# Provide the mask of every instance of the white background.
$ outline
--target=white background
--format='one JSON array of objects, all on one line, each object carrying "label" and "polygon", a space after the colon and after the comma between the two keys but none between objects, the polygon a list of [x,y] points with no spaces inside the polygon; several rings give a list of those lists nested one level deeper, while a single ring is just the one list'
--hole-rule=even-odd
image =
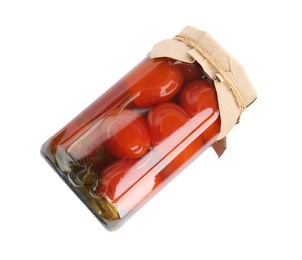
[{"label": "white background", "polygon": [[[302,259],[302,227],[301,106],[302,16],[299,1],[227,1],[223,0],[147,1],[55,1],[27,1],[1,0],[0,5],[0,105],[1,124],[0,249],[0,259],[176,259],[275,259]],[[228,139],[228,149],[219,160],[212,150],[208,150],[133,217],[118,231],[108,233],[41,157],[39,151],[42,143],[62,127],[141,60],[150,50],[154,43],[172,37],[183,29],[188,24],[207,31],[231,53],[245,68],[258,93],[258,99],[242,116],[241,123],[234,128]]]}]

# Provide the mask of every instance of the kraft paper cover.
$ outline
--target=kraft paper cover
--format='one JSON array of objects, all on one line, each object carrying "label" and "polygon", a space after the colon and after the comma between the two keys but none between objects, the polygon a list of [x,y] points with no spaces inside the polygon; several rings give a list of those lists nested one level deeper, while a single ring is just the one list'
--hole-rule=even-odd
[{"label": "kraft paper cover", "polygon": [[249,80],[244,69],[237,60],[233,57],[213,38],[206,32],[195,28],[191,26],[187,26],[177,35],[172,39],[168,39],[160,42],[154,45],[150,54],[150,58],[168,57],[185,62],[192,63],[197,61],[213,81],[217,92],[221,121],[221,128],[219,137],[213,147],[219,156],[222,154],[226,147],[226,136],[239,121],[241,113],[257,98],[256,92]]}]

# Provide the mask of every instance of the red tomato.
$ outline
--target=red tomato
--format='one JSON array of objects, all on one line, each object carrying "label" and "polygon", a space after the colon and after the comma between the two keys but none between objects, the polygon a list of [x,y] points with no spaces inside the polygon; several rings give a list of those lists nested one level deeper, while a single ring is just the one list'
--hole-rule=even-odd
[{"label": "red tomato", "polygon": [[[190,120],[188,114],[178,105],[174,103],[169,102],[165,102],[154,107],[148,114],[147,123],[149,129],[152,145],[159,145],[162,141],[168,137]],[[158,175],[160,179],[156,183],[160,183],[163,181],[171,174],[180,167],[198,151],[203,147],[203,139],[199,136],[174,158]],[[166,152],[170,153],[172,148],[160,148],[159,146],[159,151]],[[167,154],[163,154],[164,157]],[[185,139],[185,137],[180,139]]]},{"label": "red tomato", "polygon": [[141,163],[141,160],[123,160],[117,161],[105,167],[99,174],[99,179],[97,189],[98,194],[104,197],[112,203],[118,211],[121,217],[137,207],[139,207],[143,201],[160,183],[161,179],[156,177],[154,172],[149,172],[150,168],[149,164]]},{"label": "red tomato", "polygon": [[131,187],[134,184],[135,176],[127,174],[129,171],[135,164],[138,160],[123,160],[121,161],[117,161],[112,163],[107,166],[100,172],[98,184],[97,191],[101,196],[104,195],[113,203],[117,203],[118,201]]},{"label": "red tomato", "polygon": [[124,158],[133,159],[142,157],[146,153],[149,148],[150,144],[150,138],[145,120],[141,115],[134,111],[126,109],[120,111],[119,109],[115,109],[110,113],[104,119],[101,123],[100,130],[104,141],[104,145],[105,149],[111,153],[111,155],[117,158]]},{"label": "red tomato", "polygon": [[220,131],[220,124],[219,111],[217,99],[216,92],[214,88],[208,81],[204,80],[196,80],[186,85],[182,90],[180,94],[180,99],[179,103],[188,113],[192,117],[193,117],[202,111],[210,108],[212,111],[212,115],[217,117],[210,127],[207,128],[202,135],[204,142],[208,141],[218,134]]},{"label": "red tomato", "polygon": [[139,107],[147,107],[155,105],[159,103],[171,100],[181,88],[183,83],[183,75],[181,70],[179,66],[173,65],[173,62],[167,59],[163,58],[151,59],[148,57],[131,72],[125,76],[124,81],[129,87],[130,93],[133,99],[134,104]]},{"label": "red tomato", "polygon": [[152,108],[149,113],[147,119],[147,123],[150,134],[152,144],[157,145],[161,143],[165,139],[182,126],[189,120],[189,116],[181,107],[174,103],[170,102],[164,102]]},{"label": "red tomato", "polygon": [[187,112],[192,118],[194,116],[203,110],[207,108],[211,108],[215,111],[218,110],[218,105],[217,101],[216,92],[214,88],[208,81],[204,80],[198,80],[191,82],[185,86],[182,90],[180,94],[180,99],[179,103]]}]

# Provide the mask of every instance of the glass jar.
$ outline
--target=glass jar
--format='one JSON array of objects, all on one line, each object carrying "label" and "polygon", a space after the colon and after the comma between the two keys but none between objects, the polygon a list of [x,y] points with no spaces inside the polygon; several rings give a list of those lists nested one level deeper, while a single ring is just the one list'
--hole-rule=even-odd
[{"label": "glass jar", "polygon": [[50,164],[108,230],[116,230],[131,216],[208,147],[212,146],[219,157],[226,148],[226,136],[239,121],[242,112],[256,100],[257,94],[240,63],[234,58],[209,34],[191,26],[187,26],[172,39],[163,40],[154,45],[150,53],[135,67],[69,123],[42,145],[41,153]]}]

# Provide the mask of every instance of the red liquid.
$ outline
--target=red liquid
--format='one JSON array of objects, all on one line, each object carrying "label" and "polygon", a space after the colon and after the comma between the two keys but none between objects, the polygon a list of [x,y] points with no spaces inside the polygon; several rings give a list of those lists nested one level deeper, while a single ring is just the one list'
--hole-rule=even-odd
[{"label": "red liquid", "polygon": [[43,145],[41,152],[67,183],[78,195],[107,228],[115,229],[126,221],[131,215],[183,169],[188,164],[215,141],[220,131],[220,120],[215,89],[207,76],[199,66],[163,58],[151,60],[148,56],[139,64]]}]

